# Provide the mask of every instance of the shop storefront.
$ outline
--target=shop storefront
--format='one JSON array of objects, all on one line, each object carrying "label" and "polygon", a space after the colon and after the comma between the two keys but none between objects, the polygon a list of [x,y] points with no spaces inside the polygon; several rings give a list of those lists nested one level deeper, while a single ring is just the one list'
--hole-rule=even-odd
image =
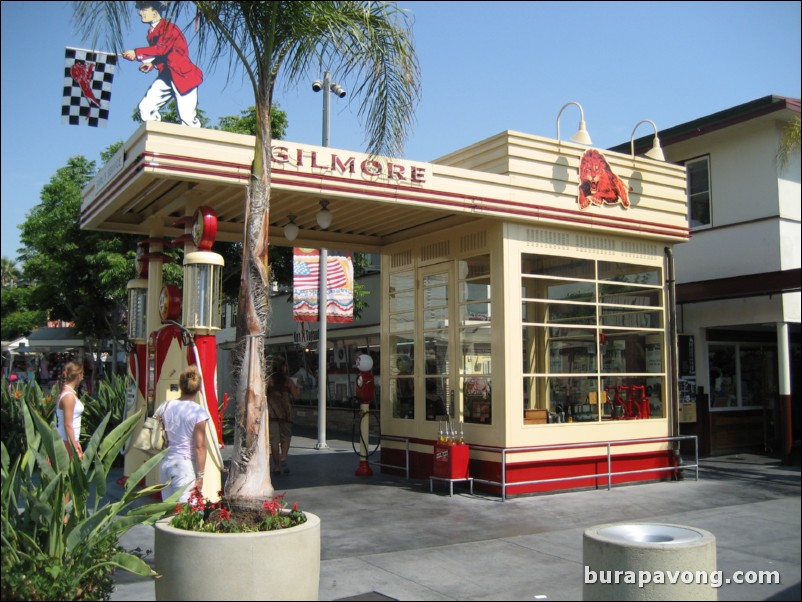
[{"label": "shop storefront", "polygon": [[[378,331],[335,336],[330,341],[329,399],[349,399],[354,383],[351,355],[365,347],[374,358],[383,440],[382,464],[398,464],[408,445],[413,478],[426,478],[432,473],[433,447],[444,419],[461,422],[473,476],[488,482],[532,481],[532,474],[556,478],[606,472],[609,449],[620,472],[672,468],[678,431],[675,329],[672,323],[672,246],[688,239],[684,168],[646,158],[590,150],[578,144],[514,132],[505,132],[430,163],[371,158],[354,152],[283,142],[274,145],[270,235],[273,244],[288,245],[282,230],[291,212],[299,231],[295,246],[345,248],[382,255]],[[104,174],[102,188],[86,190],[82,224],[84,228],[119,228],[153,238],[185,235],[173,223],[202,204],[217,211],[219,240],[240,240],[242,215],[241,200],[252,157],[252,137],[147,122],[128,143],[117,173]],[[313,395],[316,363],[305,356],[316,344],[299,345],[291,332],[268,341],[271,353],[282,353]],[[592,478],[521,486],[510,493],[598,485],[601,479]],[[335,222],[327,231],[314,225],[321,198],[327,200]],[[618,476],[617,481],[666,478],[672,473],[652,471]]]},{"label": "shop storefront", "polygon": [[[502,449],[669,437],[674,417],[669,403],[667,313],[665,267],[667,261],[662,245],[621,237],[579,233],[559,228],[533,228],[516,224],[497,224],[472,231],[462,229],[443,235],[437,244],[440,254],[427,242],[395,248],[387,255],[384,297],[389,299],[383,321],[389,325],[389,348],[383,357],[382,369],[388,389],[382,404],[384,433],[411,438],[415,474],[426,477],[432,461],[427,452],[438,435],[439,419],[427,406],[429,392],[446,401],[447,416],[463,423],[465,441],[492,450],[472,453],[474,476],[497,477]],[[591,448],[534,451],[516,456],[506,467],[524,481],[536,473],[542,478],[592,473],[588,466],[603,462]],[[666,444],[629,453],[629,468],[667,465]],[[390,441],[384,448],[387,462],[399,461]],[[452,248],[465,250],[454,257],[447,251]],[[406,265],[398,257],[410,258]]]}]

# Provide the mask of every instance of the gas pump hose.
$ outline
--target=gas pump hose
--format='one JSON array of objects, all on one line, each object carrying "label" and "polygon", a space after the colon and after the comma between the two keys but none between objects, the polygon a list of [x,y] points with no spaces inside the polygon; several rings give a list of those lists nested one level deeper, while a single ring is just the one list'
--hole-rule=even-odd
[{"label": "gas pump hose", "polygon": [[[379,419],[373,410],[368,410],[369,420],[374,419],[378,429],[379,433],[378,441],[372,450],[368,451],[370,449],[369,442],[364,440],[361,429],[362,414],[359,408],[359,399],[352,398],[354,409],[354,420],[352,424],[352,448],[355,453],[361,457],[361,447],[357,450],[357,439],[367,452],[366,459],[373,455],[379,449],[381,442],[381,424]],[[368,439],[370,431],[370,422],[367,431],[368,429]]]}]

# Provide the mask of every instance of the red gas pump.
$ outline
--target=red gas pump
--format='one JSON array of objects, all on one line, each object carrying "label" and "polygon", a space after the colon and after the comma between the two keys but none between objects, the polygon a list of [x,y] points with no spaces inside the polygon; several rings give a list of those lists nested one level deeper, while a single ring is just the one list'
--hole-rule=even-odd
[{"label": "red gas pump", "polygon": [[[170,259],[159,252],[151,254],[151,243],[163,244],[162,239],[147,239],[138,244],[135,262],[136,278],[128,282],[128,337],[132,344],[128,354],[128,372],[131,382],[126,392],[126,400],[123,412],[124,418],[139,411],[143,413],[142,420],[153,412],[153,383],[152,370],[155,364],[151,361],[152,355],[149,351],[147,326],[148,322],[148,281],[150,261],[155,259],[162,263]],[[130,445],[138,433],[134,431],[122,451],[125,457],[123,480],[138,469],[149,457]]]},{"label": "red gas pump", "polygon": [[[219,414],[217,396],[217,353],[215,332],[221,328],[221,291],[223,259],[220,255],[209,251],[216,236],[217,224],[215,212],[207,207],[200,207],[193,216],[178,221],[192,232],[173,240],[173,244],[185,243],[183,296],[178,286],[168,285],[162,287],[158,304],[158,311],[162,326],[147,336],[147,344],[138,349],[129,363],[137,366],[139,387],[142,391],[148,415],[152,415],[158,405],[180,396],[178,380],[183,368],[192,364],[197,366],[202,380],[202,387],[199,401],[209,413],[207,433],[207,459],[203,495],[209,499],[216,500],[221,487],[222,456],[219,449],[222,438],[222,420]],[[147,459],[140,450],[130,449],[126,456],[126,474],[130,474]],[[146,480],[149,485],[158,483],[158,468],[150,473]],[[142,259],[151,257],[146,250]],[[147,300],[147,287],[143,296]]]},{"label": "red gas pump", "polygon": [[367,459],[368,455],[369,419],[370,406],[373,401],[375,388],[374,379],[372,372],[373,362],[371,355],[364,353],[356,357],[355,366],[359,373],[356,382],[356,395],[360,403],[360,464],[356,471],[356,476],[369,476],[373,474]]},{"label": "red gas pump", "polygon": [[[137,260],[137,278],[128,282],[128,336],[131,346],[128,350],[127,364],[129,380],[123,410],[123,420],[141,409],[146,409],[146,384],[147,330],[146,326],[147,308],[147,264]],[[123,481],[134,471],[128,468],[128,455],[133,439],[133,434],[126,443],[121,453],[126,456]],[[146,243],[140,243],[137,255],[138,259],[146,250]]]},{"label": "red gas pump", "polygon": [[[202,377],[202,393],[200,402],[206,409],[210,417],[207,429],[207,453],[211,463],[207,461],[203,495],[209,499],[217,499],[222,486],[221,474],[223,466],[220,450],[222,439],[222,418],[219,413],[217,391],[217,360],[216,333],[221,327],[222,315],[221,308],[222,270],[224,263],[222,256],[211,251],[217,232],[217,218],[215,212],[209,207],[202,206],[197,209],[193,217],[182,220],[185,226],[190,226],[191,232],[173,242],[185,242],[182,312],[182,329],[187,337],[187,363],[196,365]],[[217,467],[210,479],[209,466]]]}]

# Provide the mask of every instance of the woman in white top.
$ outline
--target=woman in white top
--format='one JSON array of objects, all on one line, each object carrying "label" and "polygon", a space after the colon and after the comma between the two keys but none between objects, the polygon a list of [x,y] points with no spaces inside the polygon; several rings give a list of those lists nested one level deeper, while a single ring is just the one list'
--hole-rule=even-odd
[{"label": "woman in white top", "polygon": [[206,439],[205,430],[209,416],[205,409],[193,400],[201,386],[200,377],[195,366],[190,366],[179,376],[179,384],[181,395],[178,399],[166,402],[160,405],[155,414],[164,424],[169,450],[160,467],[160,481],[169,485],[162,490],[162,500],[166,499],[176,491],[183,490],[180,502],[186,502],[194,488],[202,489],[206,457]]},{"label": "woman in white top", "polygon": [[77,390],[83,380],[84,375],[82,366],[75,362],[68,362],[63,368],[63,386],[56,405],[57,424],[58,431],[71,458],[74,449],[80,459],[84,454],[79,440],[81,432],[81,416],[84,410],[84,404],[78,399]]}]

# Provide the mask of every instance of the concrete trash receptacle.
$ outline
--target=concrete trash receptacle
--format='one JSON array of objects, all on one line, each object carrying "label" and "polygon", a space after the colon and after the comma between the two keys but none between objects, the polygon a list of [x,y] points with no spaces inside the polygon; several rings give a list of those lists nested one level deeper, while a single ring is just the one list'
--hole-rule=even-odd
[{"label": "concrete trash receptacle", "polygon": [[583,600],[717,600],[716,577],[716,547],[714,534],[701,529],[671,524],[611,523],[585,529],[583,540]]}]

